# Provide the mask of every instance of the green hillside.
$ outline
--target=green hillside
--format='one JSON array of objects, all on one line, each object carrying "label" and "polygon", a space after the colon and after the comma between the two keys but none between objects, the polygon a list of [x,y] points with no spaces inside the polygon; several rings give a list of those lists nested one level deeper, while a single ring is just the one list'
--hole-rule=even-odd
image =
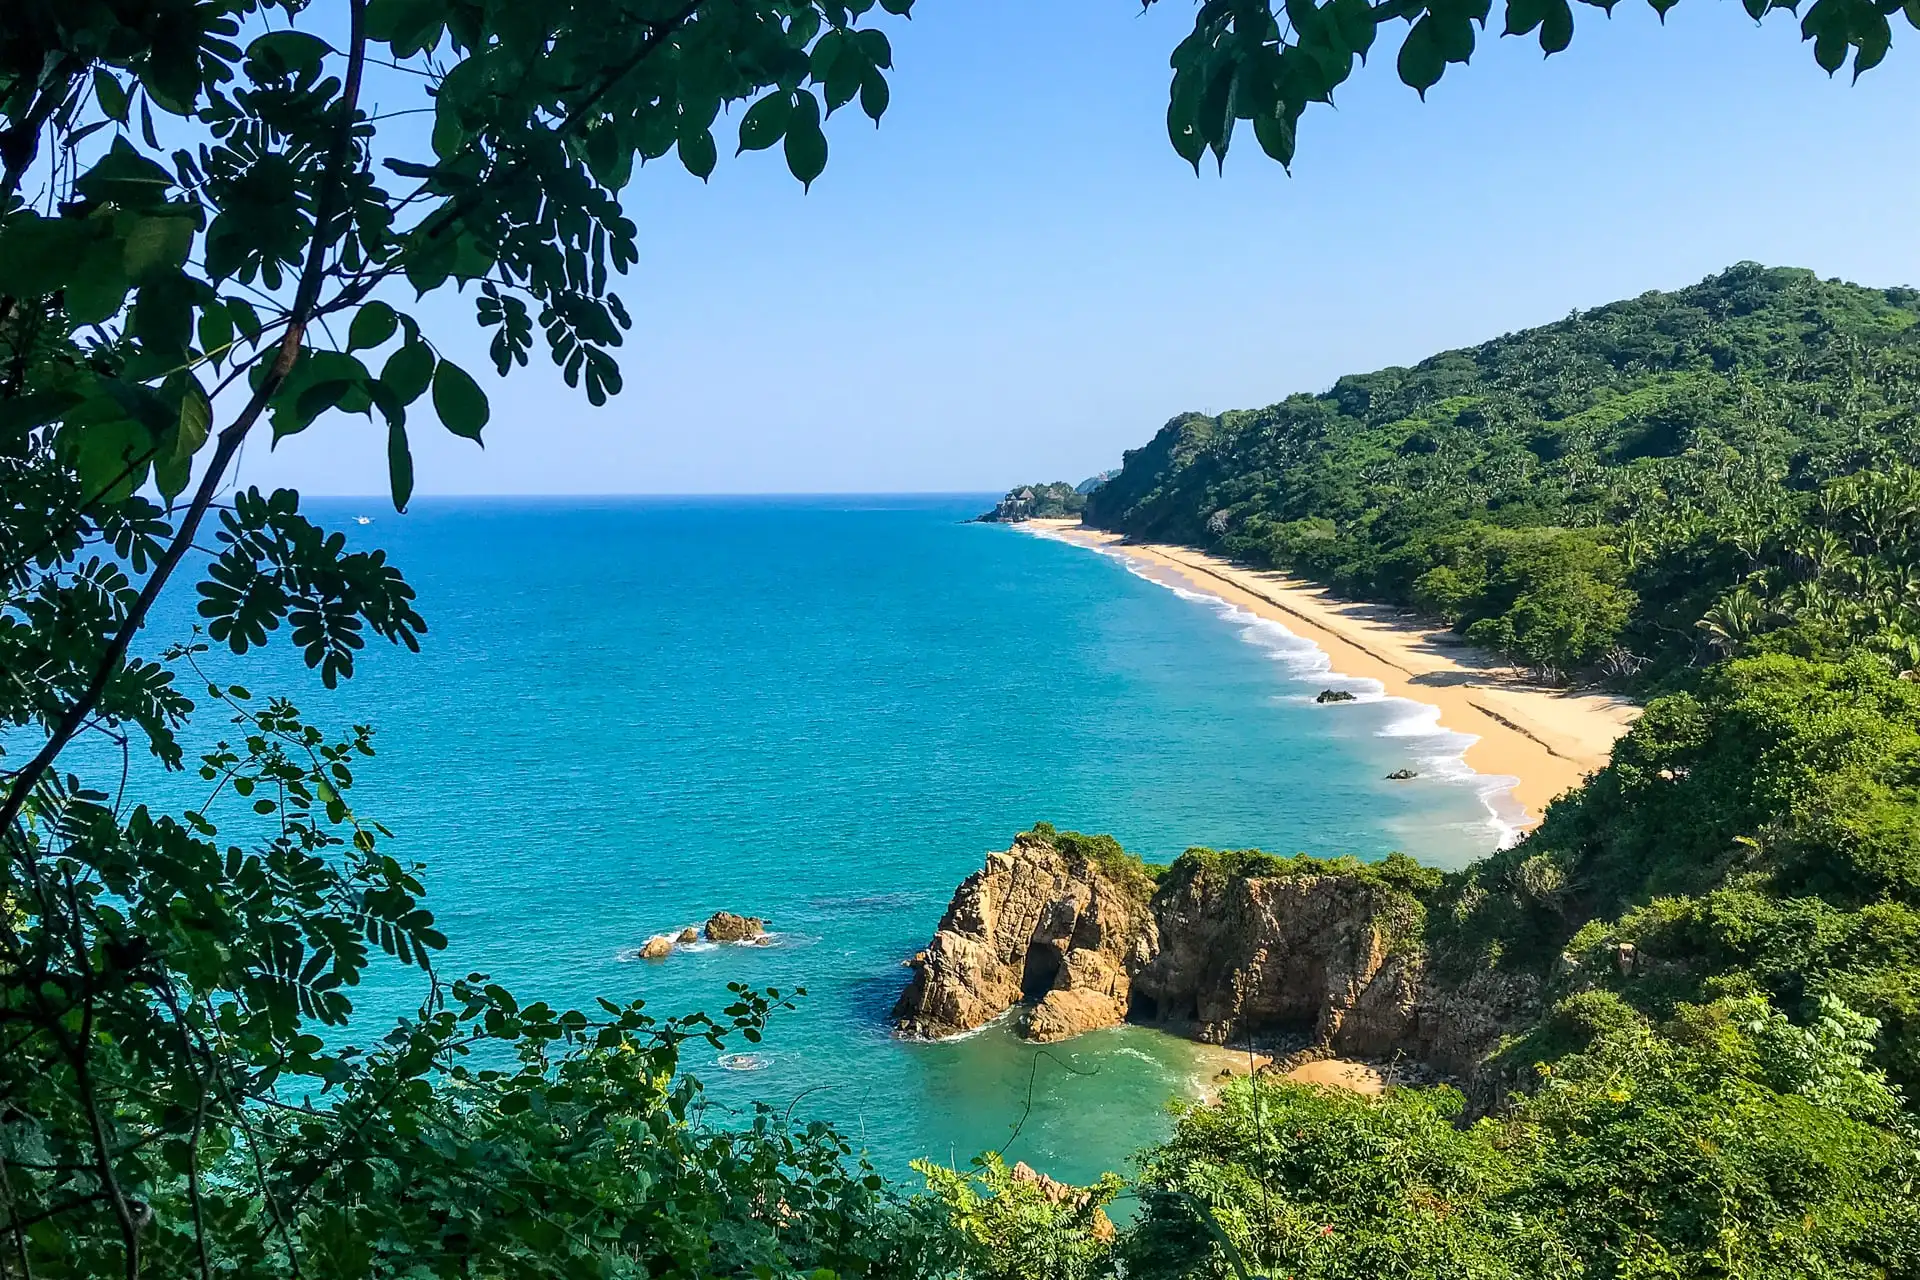
[{"label": "green hillside", "polygon": [[1132,535],[1208,546],[1252,562],[1295,570],[1354,595],[1418,606],[1531,667],[1610,676],[1665,674],[1747,648],[1773,631],[1772,646],[1841,648],[1856,641],[1899,652],[1903,669],[1919,661],[1914,519],[1920,484],[1908,468],[1920,453],[1920,291],[1822,281],[1808,271],[1742,264],[1683,291],[1647,294],[1405,367],[1340,378],[1330,390],[1253,410],[1176,417],[1089,498],[1087,521]]},{"label": "green hillside", "polygon": [[1920,475],[1919,294],[1819,281],[1808,272],[1743,265],[1689,289],[1645,296],[1255,411],[1176,418],[1091,497],[1087,519],[1135,535],[1197,544],[1443,615],[1464,633],[1534,665],[1632,683],[1659,694],[1588,784],[1560,798],[1526,840],[1423,889],[1426,929],[1411,964],[1426,984],[1422,1017],[1484,1017],[1501,1032],[1467,1090],[1394,1089],[1378,1104],[1295,1089],[1236,1086],[1221,1107],[1193,1111],[1142,1167],[1142,1217],[1119,1244],[1129,1277],[1227,1276],[1238,1258],[1270,1275],[1906,1276],[1920,1274],[1920,1159],[1914,1101],[1920,1094]]}]

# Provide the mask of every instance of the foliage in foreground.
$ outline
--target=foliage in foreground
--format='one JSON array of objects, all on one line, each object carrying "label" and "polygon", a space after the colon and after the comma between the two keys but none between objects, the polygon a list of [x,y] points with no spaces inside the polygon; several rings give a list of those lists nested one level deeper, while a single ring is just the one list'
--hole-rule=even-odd
[{"label": "foliage in foreground", "polygon": [[964,1172],[923,1160],[913,1163],[956,1236],[954,1243],[966,1274],[986,1280],[1020,1280],[1025,1277],[1047,1277],[1051,1280],[1092,1280],[1110,1271],[1114,1230],[1104,1211],[1125,1184],[1118,1175],[1108,1174],[1092,1187],[1077,1188],[1020,1175],[1022,1171],[1010,1170],[1000,1154],[991,1152],[976,1158],[969,1170]]},{"label": "foliage in foreground", "polygon": [[[1815,1074],[1867,1093],[1886,1091],[1877,1074],[1801,1032],[1788,1048],[1741,1029],[1738,1010],[1712,1009],[1722,1034],[1682,1044],[1629,1017],[1618,1018],[1587,1051],[1561,1059],[1541,1087],[1506,1114],[1461,1125],[1462,1098],[1448,1088],[1396,1089],[1377,1101],[1329,1089],[1256,1080],[1235,1082],[1219,1107],[1188,1110],[1173,1139],[1148,1157],[1141,1181],[1142,1216],[1118,1247],[1128,1277],[1233,1277],[1241,1266],[1266,1274],[1361,1280],[1382,1276],[1617,1277],[1659,1275],[1878,1277],[1911,1273],[1920,1262],[1919,1160],[1912,1142],[1834,1106],[1832,1094],[1795,1091]],[[1749,1075],[1756,1060],[1769,1067],[1805,1048],[1814,1071],[1789,1063],[1778,1091]]]},{"label": "foliage in foreground", "polygon": [[[871,5],[751,0],[490,6],[362,0],[330,5],[178,0],[124,6],[27,0],[0,8],[0,753],[0,1276],[609,1276],[935,1273],[943,1241],[830,1131],[761,1112],[744,1128],[714,1122],[678,1061],[686,1041],[756,1040],[783,995],[737,990],[723,1014],[657,1022],[636,1003],[579,1012],[526,1003],[479,975],[450,984],[433,966],[446,941],[423,902],[423,877],[350,802],[372,729],[327,735],[290,704],[209,677],[215,647],[240,655],[286,637],[328,688],[350,677],[370,636],[415,649],[427,626],[395,566],[306,519],[293,492],[223,494],[242,444],[269,429],[276,441],[342,411],[384,422],[393,502],[404,510],[413,487],[410,439],[427,411],[453,434],[478,441],[489,417],[486,396],[401,301],[450,286],[470,290],[499,373],[527,364],[538,334],[565,380],[599,404],[622,386],[613,355],[631,318],[611,284],[636,260],[636,229],[617,201],[639,163],[671,154],[698,176],[713,170],[721,108],[743,102],[742,149],[780,145],[793,176],[810,183],[827,160],[822,104],[883,114],[890,52]],[[374,965],[410,966],[422,992],[418,1011],[385,1030],[354,1019],[355,990]],[[143,639],[148,613],[184,564],[199,564],[199,636]],[[139,755],[198,770],[206,799],[177,813],[141,802]],[[232,736],[193,761],[182,741],[190,716],[207,706],[230,716]],[[392,130],[379,123],[418,110],[432,129]]]}]

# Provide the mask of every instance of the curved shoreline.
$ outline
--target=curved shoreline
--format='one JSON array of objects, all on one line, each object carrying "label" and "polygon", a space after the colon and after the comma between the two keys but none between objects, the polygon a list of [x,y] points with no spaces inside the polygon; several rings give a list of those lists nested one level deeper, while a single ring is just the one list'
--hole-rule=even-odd
[{"label": "curved shoreline", "polygon": [[1463,755],[1469,768],[1485,777],[1514,779],[1509,794],[1523,811],[1519,827],[1536,826],[1549,802],[1607,763],[1613,744],[1640,713],[1637,704],[1611,695],[1555,690],[1526,682],[1520,673],[1448,632],[1406,616],[1393,607],[1340,600],[1316,584],[1274,572],[1251,569],[1183,546],[1128,543],[1120,536],[1069,521],[1028,521],[1012,528],[1125,558],[1163,581],[1211,596],[1279,625],[1327,653],[1333,674],[1379,682],[1385,695],[1436,708],[1439,727],[1472,738]]}]

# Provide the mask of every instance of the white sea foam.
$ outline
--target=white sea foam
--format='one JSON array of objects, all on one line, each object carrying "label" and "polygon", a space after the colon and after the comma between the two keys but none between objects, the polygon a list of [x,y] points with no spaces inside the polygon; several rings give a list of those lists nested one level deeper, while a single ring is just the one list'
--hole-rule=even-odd
[{"label": "white sea foam", "polygon": [[[1439,726],[1440,707],[1403,697],[1388,698],[1380,680],[1333,671],[1331,656],[1310,639],[1294,633],[1278,621],[1264,618],[1213,593],[1174,581],[1119,549],[1099,545],[1090,549],[1117,561],[1135,576],[1173,592],[1178,598],[1210,608],[1223,620],[1240,628],[1240,638],[1263,649],[1296,680],[1354,694],[1352,704],[1391,702],[1402,712],[1381,728],[1376,736],[1421,740],[1413,754],[1422,774],[1444,783],[1474,787],[1488,818],[1475,829],[1491,832],[1500,850],[1519,840],[1529,815],[1512,795],[1519,779],[1505,775],[1480,774],[1467,763],[1464,752],[1479,738]],[[1280,695],[1287,702],[1314,702],[1316,694]]]},{"label": "white sea foam", "polygon": [[1018,1013],[1024,1007],[1017,1005],[1011,1007],[996,1017],[976,1028],[941,1037],[934,1037],[924,1043],[950,1043],[970,1039],[1004,1023]]}]

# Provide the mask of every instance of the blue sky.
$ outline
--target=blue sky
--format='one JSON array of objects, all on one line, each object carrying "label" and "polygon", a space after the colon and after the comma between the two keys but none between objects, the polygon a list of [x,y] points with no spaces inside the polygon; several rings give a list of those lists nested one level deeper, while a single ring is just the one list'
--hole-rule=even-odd
[{"label": "blue sky", "polygon": [[[1252,406],[1651,289],[1682,286],[1744,258],[1882,285],[1920,283],[1920,33],[1898,24],[1890,60],[1856,85],[1820,73],[1786,14],[1756,27],[1733,0],[1686,0],[1661,28],[1649,8],[1628,0],[1612,18],[1578,5],[1574,47],[1548,61],[1530,41],[1492,39],[1421,101],[1392,74],[1400,26],[1329,109],[1310,112],[1292,178],[1243,139],[1223,174],[1194,175],[1165,142],[1166,56],[1191,23],[1191,5],[1165,0],[1143,16],[1128,0],[919,0],[913,21],[888,25],[896,54],[892,106],[878,132],[850,108],[833,119],[828,172],[804,195],[771,152],[724,161],[706,186],[666,163],[647,167],[628,193],[644,256],[621,290],[636,323],[622,359],[627,391],[599,410],[540,365],[495,380],[460,298],[422,308],[443,346],[481,375],[495,407],[484,450],[433,430],[413,433],[419,494],[995,491],[1029,479],[1082,479],[1144,441],[1174,412]],[[240,480],[320,494],[384,493],[384,431],[337,415],[273,451],[249,444]]]}]

